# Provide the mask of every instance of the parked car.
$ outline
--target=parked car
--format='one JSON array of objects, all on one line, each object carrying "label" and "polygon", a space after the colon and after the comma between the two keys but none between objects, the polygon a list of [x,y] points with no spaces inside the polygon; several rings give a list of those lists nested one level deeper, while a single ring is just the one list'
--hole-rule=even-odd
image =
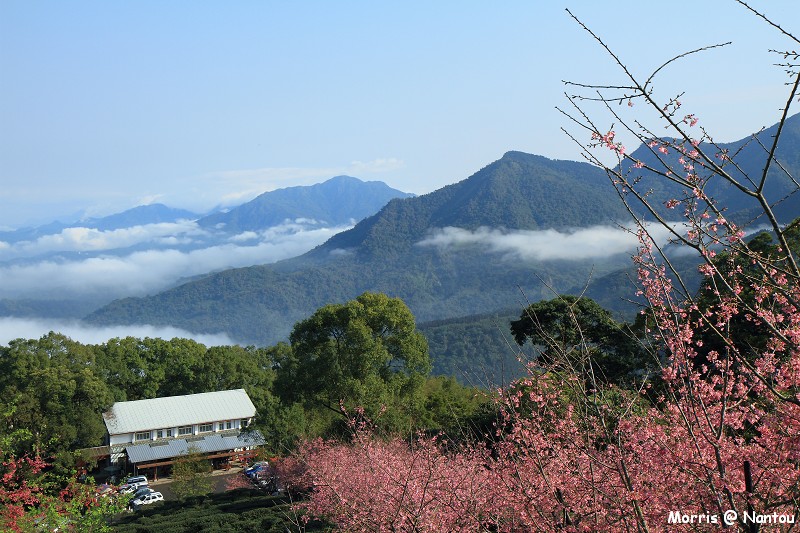
[{"label": "parked car", "polygon": [[269,464],[265,461],[256,463],[250,467],[245,469],[244,472],[249,478],[252,478],[260,472],[269,469]]},{"label": "parked car", "polygon": [[139,498],[132,501],[131,503],[134,508],[144,505],[148,505],[156,502],[164,500],[163,496],[161,492],[151,492],[144,495]]},{"label": "parked car", "polygon": [[147,486],[143,487],[141,487],[135,491],[130,501],[132,502],[150,493],[155,491]]},{"label": "parked car", "polygon": [[119,492],[124,493],[130,493],[135,491],[140,488],[148,485],[148,481],[146,476],[132,476],[134,477],[128,478],[124,484],[119,487]]}]

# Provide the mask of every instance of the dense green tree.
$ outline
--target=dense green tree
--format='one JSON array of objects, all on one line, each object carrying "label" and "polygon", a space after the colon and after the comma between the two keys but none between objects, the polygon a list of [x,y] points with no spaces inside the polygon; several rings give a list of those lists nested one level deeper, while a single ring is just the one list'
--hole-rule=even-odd
[{"label": "dense green tree", "polygon": [[195,369],[194,389],[208,391],[242,388],[246,389],[256,404],[255,396],[261,391],[267,391],[271,389],[276,374],[273,369],[272,352],[275,348],[266,349],[262,348],[235,346],[210,346]]},{"label": "dense green tree", "polygon": [[[752,362],[768,349],[768,344],[774,335],[772,331],[755,313],[757,306],[754,286],[771,287],[775,278],[783,275],[790,270],[788,254],[780,248],[774,240],[772,233],[766,231],[757,234],[747,242],[748,254],[741,256],[735,256],[726,251],[721,252],[713,258],[713,275],[704,278],[696,298],[697,306],[696,315],[717,313],[733,299],[732,288],[736,287],[736,298],[742,301],[724,330],[719,330],[715,323],[700,321],[696,332],[702,339],[695,362],[699,368],[707,362],[706,355],[712,351],[724,355],[728,353],[728,345],[737,346],[741,356]],[[800,251],[800,218],[786,227],[784,235],[795,262]],[[777,350],[778,357],[789,357],[788,351]]]},{"label": "dense green tree", "polygon": [[374,419],[380,416],[385,426],[397,429],[410,423],[422,407],[420,390],[431,367],[426,339],[416,330],[414,316],[401,300],[378,293],[364,293],[356,299],[344,304],[328,305],[316,311],[311,317],[296,324],[290,337],[292,350],[278,361],[279,367],[275,390],[286,405],[298,402],[309,408],[343,415],[363,407],[367,416]]},{"label": "dense green tree", "polygon": [[151,339],[140,339],[132,337],[111,339],[99,347],[100,351],[97,358],[100,374],[111,389],[117,401],[129,401],[156,397],[165,376],[165,364],[156,358],[158,354],[153,352]]},{"label": "dense green tree", "polygon": [[170,340],[144,339],[145,348],[156,365],[161,366],[164,370],[164,378],[156,394],[157,397],[191,394],[199,392],[205,392],[218,389],[204,389],[197,384],[202,380],[197,374],[206,356],[207,348],[202,344],[190,339],[182,338],[174,338]]},{"label": "dense green tree", "polygon": [[504,385],[526,374],[525,366],[518,361],[516,346],[508,331],[508,323],[516,317],[519,312],[505,311],[498,313],[469,316],[423,323],[418,326],[428,341],[433,367],[431,372],[435,375],[451,376],[464,383],[485,388],[493,388]]},{"label": "dense green tree", "polygon": [[588,379],[623,384],[649,367],[651,361],[631,328],[614,320],[610,313],[590,298],[567,295],[562,295],[553,299],[532,304],[525,309],[518,320],[511,322],[511,331],[517,343],[522,347],[529,340],[538,352],[534,355],[535,363],[544,368],[557,368],[576,373]]},{"label": "dense green tree", "polygon": [[213,481],[210,476],[212,466],[210,462],[204,458],[198,449],[190,447],[186,456],[181,457],[175,461],[172,470],[172,477],[173,481],[171,487],[176,496],[180,499],[184,499],[195,496],[201,496],[211,493]]},{"label": "dense green tree", "polygon": [[74,466],[72,452],[80,448],[98,445],[106,432],[101,415],[113,402],[113,396],[101,377],[95,373],[95,354],[92,347],[81,345],[62,335],[51,332],[38,340],[13,340],[8,347],[0,349],[0,411],[3,415],[3,425],[0,430],[4,442],[13,447],[10,451],[20,456],[29,451],[34,450],[54,456],[54,465],[66,472]]},{"label": "dense green tree", "polygon": [[274,377],[272,349],[258,349],[254,347],[228,346],[207,347],[191,339],[175,338],[168,340],[157,338],[140,339],[129,337],[123,339],[115,338],[97,347],[98,353],[97,370],[113,391],[116,399],[122,401],[241,388],[245,389],[259,408],[259,401],[266,402]]},{"label": "dense green tree", "polygon": [[495,419],[494,404],[488,391],[477,387],[463,385],[453,377],[434,376],[427,379],[423,388],[424,402],[424,415],[421,425],[431,432],[442,432],[451,439],[459,439],[476,437],[481,438],[489,430],[487,421]]}]

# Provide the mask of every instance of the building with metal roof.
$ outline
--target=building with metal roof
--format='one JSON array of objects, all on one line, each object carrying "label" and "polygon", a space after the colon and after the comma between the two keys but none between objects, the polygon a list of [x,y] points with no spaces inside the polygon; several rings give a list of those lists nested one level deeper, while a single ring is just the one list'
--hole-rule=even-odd
[{"label": "building with metal roof", "polygon": [[121,402],[117,402],[103,416],[109,435],[120,435],[156,429],[200,424],[209,422],[236,419],[249,419],[254,417],[256,412],[255,407],[244,389],[231,390]]},{"label": "building with metal roof", "polygon": [[129,462],[140,468],[144,465],[160,463],[173,458],[187,455],[192,452],[209,455],[232,450],[240,450],[265,444],[264,439],[258,431],[252,431],[235,435],[213,435],[202,437],[195,437],[187,439],[175,439],[161,442],[157,441],[147,444],[138,444],[126,447],[125,449]]},{"label": "building with metal roof", "polygon": [[256,414],[255,407],[244,389],[231,390],[122,402],[117,402],[103,415],[108,434],[107,440],[112,464],[123,462],[135,469],[150,468],[172,464],[175,458],[188,453],[191,448],[213,459],[228,457],[264,444],[263,438],[258,432],[244,431],[251,423]]}]

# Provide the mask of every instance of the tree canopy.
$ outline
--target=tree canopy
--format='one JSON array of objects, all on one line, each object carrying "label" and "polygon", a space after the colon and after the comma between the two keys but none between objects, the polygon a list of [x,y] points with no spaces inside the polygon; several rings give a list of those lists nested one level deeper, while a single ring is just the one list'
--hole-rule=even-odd
[{"label": "tree canopy", "polygon": [[605,382],[622,383],[630,379],[634,372],[641,371],[648,367],[648,360],[631,328],[614,320],[610,313],[590,298],[567,295],[562,295],[552,299],[531,304],[522,312],[519,319],[511,322],[511,331],[517,343],[522,347],[528,340],[538,349],[535,358],[536,364],[542,367],[558,367],[568,369],[578,374]]},{"label": "tree canopy", "polygon": [[369,416],[375,417],[391,405],[398,408],[389,410],[392,414],[404,410],[409,416],[419,404],[417,397],[425,377],[431,369],[427,343],[423,335],[417,331],[412,313],[400,299],[377,293],[365,293],[355,299],[344,304],[333,304],[322,307],[307,319],[296,324],[290,337],[291,349],[279,363],[276,392],[288,404],[295,402],[344,414],[347,409],[363,408]]}]

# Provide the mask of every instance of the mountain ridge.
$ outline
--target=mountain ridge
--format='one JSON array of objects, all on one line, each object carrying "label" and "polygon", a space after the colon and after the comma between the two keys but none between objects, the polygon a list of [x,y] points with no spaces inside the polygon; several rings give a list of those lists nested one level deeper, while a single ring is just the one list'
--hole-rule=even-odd
[{"label": "mountain ridge", "polygon": [[364,181],[354,177],[341,175],[313,185],[289,187],[263,193],[254,199],[223,213],[216,213],[198,219],[198,226],[205,228],[217,228],[233,233],[247,231],[253,231],[280,224],[287,220],[293,220],[299,217],[316,221],[321,225],[333,226],[347,224],[360,220],[374,213],[392,199],[414,196],[392,188],[380,181]]},{"label": "mountain ridge", "polygon": [[[337,176],[317,185],[293,187],[289,192],[280,189],[266,193],[252,205],[248,202],[239,207],[264,205],[264,198],[290,199],[282,203],[283,211],[273,219],[252,214],[240,217],[250,230],[230,224],[221,228],[214,224],[202,229],[196,222],[200,216],[188,211],[155,204],[140,206],[102,218],[89,218],[68,224],[57,222],[0,236],[0,269],[13,269],[12,277],[25,282],[24,275],[35,276],[43,269],[71,269],[71,278],[60,285],[55,275],[45,289],[38,283],[10,283],[0,289],[0,316],[36,316],[81,318],[117,298],[154,294],[187,282],[197,280],[229,268],[268,262],[306,252],[332,234],[352,225],[355,220],[379,210],[392,197],[406,197],[410,195],[377,181],[367,182],[348,176]],[[323,196],[335,217],[330,227],[308,217],[315,215]]]},{"label": "mountain ridge", "polygon": [[[510,150],[500,159],[485,166],[468,178],[417,198],[412,201],[393,200],[380,211],[351,230],[338,234],[319,247],[314,252],[343,248],[364,247],[362,252],[369,253],[377,247],[372,239],[390,229],[406,249],[411,241],[422,239],[429,228],[456,227],[472,230],[485,226],[532,230],[574,226],[584,227],[592,224],[612,223],[628,215],[614,200],[616,196],[607,186],[605,173],[586,163],[549,159],[542,156]],[[546,211],[530,208],[541,198],[550,200],[567,197],[565,210],[572,213],[568,216],[555,217]],[[522,187],[524,181],[532,175],[549,187]],[[598,197],[572,188],[577,182],[589,186],[591,191],[601,190]],[[578,208],[584,209],[576,223]]]},{"label": "mountain ridge", "polygon": [[[89,322],[106,325],[120,322],[170,324],[189,330],[224,331],[244,342],[266,343],[284,339],[292,325],[324,304],[344,301],[368,290],[401,296],[420,320],[444,318],[509,306],[509,299],[516,299],[519,285],[536,286],[529,290],[537,295],[543,290],[541,281],[531,281],[530,265],[523,261],[510,261],[497,254],[470,256],[481,244],[449,250],[417,245],[440,226],[460,227],[469,232],[484,227],[501,227],[507,231],[553,228],[568,222],[571,227],[610,224],[625,214],[602,171],[586,163],[558,161],[519,152],[511,152],[464,180],[419,197],[391,200],[383,209],[303,255],[270,265],[249,267],[218,273],[147,298],[118,300],[87,317]],[[554,261],[537,264],[546,277],[565,287],[590,274],[591,265],[573,269]],[[571,213],[553,216],[551,202],[562,202]]]},{"label": "mountain ridge", "polygon": [[[404,299],[419,321],[426,322],[507,309],[518,301],[520,309],[532,301],[548,298],[629,266],[630,254],[603,250],[587,259],[550,259],[525,253],[526,240],[543,232],[559,230],[550,246],[574,246],[565,241],[576,228],[606,226],[630,219],[606,173],[587,163],[555,160],[512,150],[465,179],[419,197],[395,199],[348,231],[340,232],[304,255],[272,264],[218,273],[146,298],[116,301],[86,318],[95,324],[146,323],[177,326],[193,332],[226,332],[233,338],[250,343],[266,343],[285,340],[293,324],[325,304],[347,301],[365,291],[381,292]],[[799,174],[800,114],[786,122],[790,131],[775,154],[785,167]],[[744,140],[720,146],[737,152],[737,164],[753,174],[764,163],[758,144]],[[705,193],[729,201],[731,191],[710,179]],[[677,194],[673,187],[659,185],[651,199],[658,205]],[[523,244],[517,249],[499,246],[507,235]],[[731,202],[736,210],[725,216],[741,216],[750,206]],[[774,129],[768,128],[756,135],[764,145]],[[784,203],[790,207],[800,194]],[[786,184],[778,183],[775,195]],[[649,187],[646,176],[640,184]]]},{"label": "mountain ridge", "polygon": [[56,221],[41,225],[19,228],[14,230],[0,232],[0,241],[11,243],[34,240],[42,236],[56,234],[66,229],[83,227],[106,231],[111,231],[124,228],[164,222],[170,223],[180,220],[192,220],[198,217],[196,213],[182,209],[170,207],[160,203],[155,203],[135,207],[107,216],[86,218],[67,223]]}]

